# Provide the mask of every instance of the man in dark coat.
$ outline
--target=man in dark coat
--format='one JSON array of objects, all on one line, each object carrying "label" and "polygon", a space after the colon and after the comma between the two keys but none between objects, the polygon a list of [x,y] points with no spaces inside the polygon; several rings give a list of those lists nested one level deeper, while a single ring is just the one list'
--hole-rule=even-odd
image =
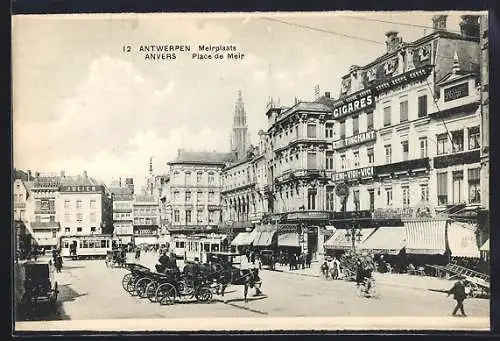
[{"label": "man in dark coat", "polygon": [[454,285],[448,292],[448,296],[452,295],[453,293],[453,297],[457,302],[457,304],[452,313],[453,316],[456,316],[457,311],[460,309],[462,316],[467,316],[464,310],[463,303],[467,295],[466,296],[465,285],[463,279],[459,279]]}]

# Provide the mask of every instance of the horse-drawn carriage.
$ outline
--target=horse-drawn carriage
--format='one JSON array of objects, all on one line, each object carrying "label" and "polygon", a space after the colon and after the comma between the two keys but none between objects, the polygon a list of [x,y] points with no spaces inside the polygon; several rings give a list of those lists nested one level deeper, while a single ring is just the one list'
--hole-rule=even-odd
[{"label": "horse-drawn carriage", "polygon": [[114,250],[109,250],[107,251],[106,260],[105,258],[106,267],[124,267],[126,262],[126,255],[124,251],[120,249],[112,249]]},{"label": "horse-drawn carriage", "polygon": [[53,303],[57,302],[57,298],[59,291],[57,282],[54,278],[51,262],[47,261],[37,261],[33,262],[27,262],[23,264],[24,272],[23,280],[24,288],[21,300],[21,304],[35,304],[42,301]]}]

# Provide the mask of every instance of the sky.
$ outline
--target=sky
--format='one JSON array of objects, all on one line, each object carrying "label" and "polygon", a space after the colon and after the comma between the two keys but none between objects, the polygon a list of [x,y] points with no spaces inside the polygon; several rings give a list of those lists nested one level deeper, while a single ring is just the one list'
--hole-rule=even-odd
[{"label": "sky", "polygon": [[[270,96],[285,106],[292,106],[295,98],[305,101],[314,100],[314,86],[319,85],[321,94],[329,90],[334,98],[339,95],[340,79],[352,65],[365,65],[385,52],[385,32],[396,29],[405,41],[412,41],[432,32],[431,16],[443,12],[379,13],[330,12],[301,14],[295,13],[186,14],[113,14],[14,16],[13,24],[13,165],[18,169],[46,172],[61,172],[76,175],[86,170],[90,176],[108,183],[114,178],[132,176],[140,187],[148,171],[149,158],[153,157],[154,174],[167,173],[167,163],[176,157],[177,149],[228,152],[233,114],[238,92],[242,91],[251,141],[256,144],[258,130],[267,128],[265,109]],[[197,52],[198,44],[233,45],[246,56],[241,60],[193,60],[191,53]],[[190,53],[176,52],[176,60],[145,60],[145,53],[139,51],[139,45],[183,44],[192,46]],[[450,31],[459,31],[460,13],[449,11],[447,24]],[[123,52],[124,45],[131,45],[132,52]],[[345,35],[363,39],[351,39]]]}]

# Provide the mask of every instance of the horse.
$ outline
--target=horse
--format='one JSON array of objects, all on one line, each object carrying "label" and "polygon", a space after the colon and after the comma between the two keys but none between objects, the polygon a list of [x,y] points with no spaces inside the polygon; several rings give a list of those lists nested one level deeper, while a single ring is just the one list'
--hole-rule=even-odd
[{"label": "horse", "polygon": [[248,288],[256,288],[256,296],[261,294],[260,288],[261,282],[259,275],[259,270],[255,268],[254,269],[242,270],[233,266],[223,270],[218,277],[217,281],[220,286],[218,290],[223,298],[225,290],[228,285],[244,285],[244,300],[246,304],[247,302]]}]

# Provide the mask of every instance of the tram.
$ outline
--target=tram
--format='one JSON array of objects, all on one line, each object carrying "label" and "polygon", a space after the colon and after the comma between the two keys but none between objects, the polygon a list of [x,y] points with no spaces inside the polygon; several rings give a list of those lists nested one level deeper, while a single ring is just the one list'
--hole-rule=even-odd
[{"label": "tram", "polygon": [[174,252],[177,258],[181,258],[188,261],[197,261],[206,262],[207,258],[206,254],[210,252],[214,252],[227,251],[229,246],[227,240],[227,236],[220,234],[197,234],[193,235],[176,237],[172,244],[173,246]]},{"label": "tram", "polygon": [[59,247],[61,251],[61,256],[66,257],[70,257],[76,259],[105,259],[108,252],[114,248],[121,246],[121,241],[117,238],[107,234],[94,234],[90,235],[68,235],[60,237]]}]

